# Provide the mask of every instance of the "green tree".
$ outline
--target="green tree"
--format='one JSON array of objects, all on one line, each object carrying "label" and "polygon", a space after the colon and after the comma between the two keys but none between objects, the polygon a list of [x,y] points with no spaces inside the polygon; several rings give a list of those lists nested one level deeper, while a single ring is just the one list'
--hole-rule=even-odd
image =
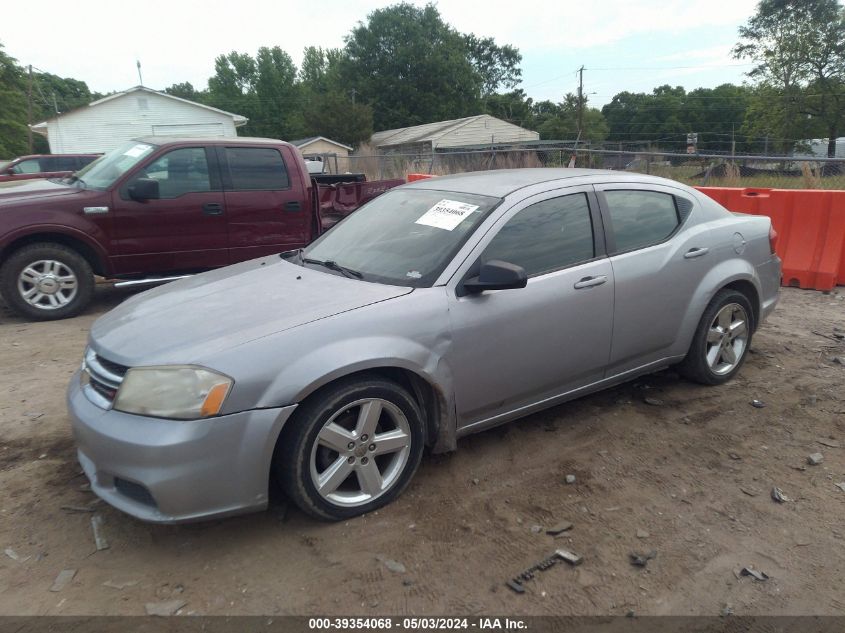
[{"label": "green tree", "polygon": [[15,60],[6,54],[0,43],[0,158],[10,158],[27,153],[27,106],[23,75]]},{"label": "green tree", "polygon": [[289,55],[278,46],[271,48],[263,47],[259,49],[256,60],[256,72],[254,86],[257,105],[255,114],[257,119],[252,128],[257,135],[285,139],[297,138],[303,133],[303,122],[299,87],[297,83],[297,69]]},{"label": "green tree", "polygon": [[351,145],[356,144],[369,138],[373,131],[373,112],[371,107],[355,97],[355,91],[348,89],[341,76],[339,67],[343,54],[339,49],[324,49],[312,46],[305,49],[299,73],[305,135],[324,136]]},{"label": "green tree", "polygon": [[244,128],[245,135],[290,139],[302,135],[304,125],[296,67],[287,53],[277,46],[260,48],[255,59],[247,53],[232,52],[227,55],[219,55],[215,61],[215,75],[209,79],[207,96],[203,98],[209,105],[248,117],[250,122]]},{"label": "green tree", "polygon": [[[542,110],[537,112],[537,130],[542,140],[564,140],[571,141],[579,138],[578,129],[578,114],[579,108],[578,97],[572,93],[568,93],[560,104],[550,104],[550,102],[541,102]],[[595,108],[587,107],[585,98],[583,113],[583,130],[580,138],[580,142],[595,142],[604,140],[608,136],[609,128],[601,111]]]},{"label": "green tree", "polygon": [[845,11],[837,0],[761,0],[754,15],[739,30],[740,41],[733,50],[736,57],[751,60],[756,64],[748,75],[764,88],[763,94],[776,98],[768,105],[772,111],[768,117],[769,123],[778,126],[776,133],[782,140],[782,149],[788,152],[799,138],[794,135],[805,130],[806,116],[815,119],[814,123],[828,134],[828,156],[835,156],[835,141],[843,126],[842,110],[845,103],[843,88],[845,81]]},{"label": "green tree", "polygon": [[669,149],[680,150],[685,146],[686,133],[692,131],[686,121],[685,102],[686,94],[684,88],[665,85],[654,89],[651,94],[623,92],[614,96],[610,103],[601,109],[609,127],[609,139],[616,141],[635,143],[657,143]]},{"label": "green tree", "polygon": [[372,105],[376,130],[400,127],[478,114],[483,108],[482,98],[500,85],[511,86],[518,78],[519,51],[509,46],[499,47],[490,39],[461,34],[444,22],[433,3],[420,8],[407,3],[401,3],[374,11],[347,36],[341,66],[347,89],[355,90],[357,100]]},{"label": "green tree", "polygon": [[505,93],[494,93],[486,97],[484,101],[484,109],[485,113],[529,129],[535,129],[535,119],[533,109],[534,102],[521,88]]},{"label": "green tree", "polygon": [[192,101],[202,103],[207,96],[206,91],[199,91],[189,82],[183,82],[181,83],[177,83],[165,88],[164,91],[167,94]]},{"label": "green tree", "polygon": [[255,89],[257,70],[255,61],[249,54],[232,51],[230,54],[218,56],[215,60],[215,74],[208,81],[208,105],[247,117],[250,121],[244,130],[245,135],[253,135],[252,129],[257,124],[258,105]]},{"label": "green tree", "polygon": [[358,103],[353,104],[349,96],[342,92],[330,91],[316,96],[311,105],[303,113],[307,135],[324,136],[349,145],[354,145],[371,138],[373,131],[373,110],[369,105]]},{"label": "green tree", "polygon": [[519,67],[522,57],[518,50],[510,45],[498,46],[492,37],[479,37],[473,34],[463,36],[468,52],[469,60],[482,81],[481,91],[483,96],[488,96],[494,94],[501,88],[514,88],[521,81],[521,71]]},{"label": "green tree", "polygon": [[744,142],[745,134],[754,135],[744,126],[747,119],[746,114],[753,98],[753,90],[747,87],[724,84],[712,89],[699,88],[687,93],[683,87],[666,85],[655,88],[650,94],[625,92],[619,93],[602,110],[609,127],[609,139],[638,146],[646,145],[659,147],[674,151],[685,152],[687,133],[694,132],[698,134],[698,149],[702,152],[712,151],[729,152],[732,148],[732,141],[737,140],[736,150],[749,149],[749,144]]}]

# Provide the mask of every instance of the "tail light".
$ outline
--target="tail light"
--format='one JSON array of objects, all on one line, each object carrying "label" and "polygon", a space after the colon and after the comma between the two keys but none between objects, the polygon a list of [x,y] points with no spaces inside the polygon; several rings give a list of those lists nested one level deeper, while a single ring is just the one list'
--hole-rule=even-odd
[{"label": "tail light", "polygon": [[772,225],[770,225],[769,234],[770,249],[772,254],[776,254],[776,249],[778,238],[778,234]]}]

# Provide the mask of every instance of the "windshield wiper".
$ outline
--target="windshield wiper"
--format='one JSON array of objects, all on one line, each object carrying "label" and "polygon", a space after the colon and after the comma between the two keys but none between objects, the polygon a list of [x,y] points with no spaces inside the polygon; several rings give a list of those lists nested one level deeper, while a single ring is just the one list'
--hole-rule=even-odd
[{"label": "windshield wiper", "polygon": [[319,265],[323,266],[328,269],[340,272],[345,276],[359,279],[363,279],[363,274],[358,271],[342,266],[331,260],[321,260],[309,258],[302,258],[301,262],[305,263]]}]

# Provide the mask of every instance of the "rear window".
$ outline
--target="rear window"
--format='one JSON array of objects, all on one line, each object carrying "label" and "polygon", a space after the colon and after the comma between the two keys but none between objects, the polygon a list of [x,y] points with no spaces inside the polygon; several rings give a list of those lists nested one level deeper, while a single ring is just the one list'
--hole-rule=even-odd
[{"label": "rear window", "polygon": [[289,188],[290,184],[288,175],[284,161],[278,150],[271,148],[227,148],[225,150],[231,176],[231,189],[235,191],[264,190],[281,190]]},{"label": "rear window", "polygon": [[611,190],[605,192],[606,199],[616,245],[616,252],[623,252],[646,247],[663,241],[673,233],[680,223],[679,216],[673,195],[658,192],[637,190]]}]

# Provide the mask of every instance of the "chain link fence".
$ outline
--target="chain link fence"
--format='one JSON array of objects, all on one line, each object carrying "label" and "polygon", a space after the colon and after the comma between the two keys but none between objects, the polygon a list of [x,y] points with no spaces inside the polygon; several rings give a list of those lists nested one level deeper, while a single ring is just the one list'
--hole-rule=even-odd
[{"label": "chain link fence", "polygon": [[329,173],[364,173],[371,180],[404,178],[410,173],[441,175],[483,170],[526,168],[584,167],[650,174],[697,186],[777,188],[788,189],[845,189],[845,158],[817,158],[773,156],[665,153],[658,151],[623,151],[602,147],[554,147],[438,152],[431,154],[358,154],[347,157],[327,156],[324,162]]}]

